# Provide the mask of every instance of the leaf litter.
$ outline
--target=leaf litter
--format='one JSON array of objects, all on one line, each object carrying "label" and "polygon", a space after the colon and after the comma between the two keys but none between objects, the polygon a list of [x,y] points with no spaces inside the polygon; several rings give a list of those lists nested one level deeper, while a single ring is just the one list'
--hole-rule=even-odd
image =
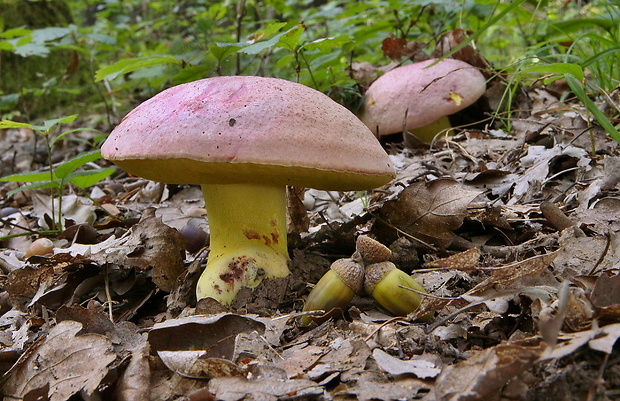
[{"label": "leaf litter", "polygon": [[[511,119],[511,129],[482,127],[460,130],[421,148],[405,147],[402,135],[382,140],[399,174],[390,185],[368,194],[289,189],[291,277],[265,282],[254,291],[244,290],[231,308],[195,298],[194,288],[208,254],[208,229],[199,187],[157,185],[134,177],[111,178],[93,188],[89,199],[80,195],[64,196],[64,235],[53,237],[53,254],[24,256],[36,235],[20,235],[47,228],[53,202],[45,191],[27,191],[7,199],[14,182],[0,185],[1,236],[8,236],[0,245],[0,363],[3,399],[73,400],[78,399],[143,400],[344,399],[512,400],[617,398],[620,375],[617,340],[620,335],[620,247],[619,154],[617,144],[592,122],[577,102],[560,105],[554,92],[542,86],[531,89],[514,107],[533,110]],[[298,326],[304,298],[334,260],[352,255],[358,235],[367,234],[390,247],[394,264],[414,277],[429,293],[414,316],[392,317],[366,296],[356,296],[347,308],[322,324],[304,328]],[[417,54],[416,45],[389,38],[383,44],[385,52],[395,58]],[[11,144],[32,139],[21,130],[7,130],[3,138]],[[358,64],[354,72],[369,82],[378,72],[373,66]],[[27,169],[36,161],[27,153],[17,155],[15,168]],[[466,51],[462,56],[483,66],[481,55]],[[497,92],[489,89],[485,100],[491,105],[499,103]],[[415,322],[416,316],[435,314],[429,323]],[[447,46],[460,35],[455,32],[441,40]]]}]

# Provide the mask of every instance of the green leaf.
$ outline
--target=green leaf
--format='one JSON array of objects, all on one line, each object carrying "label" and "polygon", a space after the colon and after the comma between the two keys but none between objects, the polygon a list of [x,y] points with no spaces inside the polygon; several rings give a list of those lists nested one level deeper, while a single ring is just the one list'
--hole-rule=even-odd
[{"label": "green leaf", "polygon": [[71,174],[66,177],[66,181],[78,187],[82,188],[86,188],[96,184],[102,180],[113,174],[116,170],[115,168],[101,168],[91,170],[75,172]]},{"label": "green leaf", "polygon": [[616,26],[617,22],[610,18],[604,18],[579,18],[556,22],[550,24],[550,27],[555,30],[564,33],[571,33],[596,26],[600,27],[606,30],[612,29]]},{"label": "green leaf", "polygon": [[30,127],[34,130],[43,131],[47,131],[54,126],[58,124],[63,123],[67,124],[72,122],[76,119],[78,115],[77,114],[55,119],[45,120],[42,125],[33,125]]},{"label": "green leaf", "polygon": [[274,36],[268,40],[259,42],[240,48],[239,52],[252,55],[257,54],[264,50],[269,48],[275,46],[280,40],[288,31]]},{"label": "green leaf", "polygon": [[467,46],[473,41],[477,40],[478,38],[490,28],[498,25],[500,20],[506,15],[512,12],[518,8],[521,4],[529,0],[514,0],[509,6],[504,9],[496,15],[488,20],[484,25],[476,30],[472,35],[468,36],[465,40],[438,59],[438,61],[442,60],[449,57],[453,54],[457,52]]},{"label": "green leaf", "polygon": [[608,56],[612,55],[613,53],[620,52],[620,46],[615,46],[617,47],[612,47],[608,48],[601,52],[594,55],[590,58],[582,63],[583,67],[587,67]]},{"label": "green leaf", "polygon": [[573,92],[586,107],[587,109],[594,117],[598,122],[613,139],[620,144],[620,133],[616,127],[611,122],[598,108],[594,102],[588,97],[580,80],[577,80],[572,74],[565,74],[566,81]]},{"label": "green leaf", "polygon": [[97,160],[101,158],[101,153],[99,149],[91,151],[82,153],[68,160],[57,167],[54,172],[58,178],[66,180],[69,175],[70,174],[79,168],[92,161]]},{"label": "green leaf", "polygon": [[5,39],[10,39],[27,35],[29,35],[32,31],[28,29],[22,28],[13,28],[0,33],[0,37],[7,38]]},{"label": "green leaf", "polygon": [[67,135],[75,132],[88,131],[96,132],[100,132],[100,130],[88,128],[78,128],[66,131],[65,131],[60,134],[53,139],[51,143],[53,144],[55,143]]},{"label": "green leaf", "polygon": [[140,57],[122,60],[108,66],[101,68],[96,72],[95,77],[96,81],[100,81],[104,79],[111,80],[115,79],[119,75],[128,73],[143,68],[166,64],[181,64],[180,60],[170,55],[158,55],[154,56]]},{"label": "green leaf", "polygon": [[277,47],[286,48],[294,52],[296,48],[300,42],[302,34],[303,34],[305,29],[303,25],[298,25],[285,32],[280,38],[280,39],[276,45]]},{"label": "green leaf", "polygon": [[63,37],[71,33],[73,29],[66,27],[47,27],[33,30],[31,34],[33,41],[37,43],[41,43],[55,40]]},{"label": "green leaf", "polygon": [[214,57],[220,62],[231,55],[236,53],[244,46],[239,43],[215,43],[209,47],[209,50]]},{"label": "green leaf", "polygon": [[520,71],[519,74],[532,74],[536,73],[549,74],[558,74],[562,75],[566,74],[570,74],[576,78],[580,81],[583,80],[583,70],[581,66],[577,64],[569,63],[556,63],[552,64],[537,65],[530,67]]},{"label": "green leaf", "polygon": [[53,177],[53,179],[58,178],[53,175],[49,172],[27,172],[15,174],[7,176],[0,178],[0,181],[9,182],[37,182],[50,181]]},{"label": "green leaf", "polygon": [[7,197],[10,197],[17,193],[27,190],[41,189],[46,188],[59,188],[61,187],[61,183],[58,179],[54,181],[50,181],[43,183],[39,183],[28,185],[23,186],[12,190],[7,193]]},{"label": "green leaf", "polygon": [[19,44],[14,46],[13,52],[18,55],[22,57],[36,56],[43,57],[47,57],[50,51],[48,47],[42,44],[34,43],[25,43],[23,44]]},{"label": "green leaf", "polygon": [[0,121],[0,129],[21,128],[27,128],[32,129],[32,125],[27,123],[23,123],[7,120],[4,120]]},{"label": "green leaf", "polygon": [[268,28],[262,31],[256,33],[255,37],[271,37],[268,39],[263,41],[259,41],[239,49],[239,52],[252,55],[260,53],[260,52],[276,45],[280,40],[283,36],[294,30],[298,28],[296,26],[284,32],[278,34],[274,34],[277,32],[283,27],[287,25],[287,23],[276,23],[268,26]]},{"label": "green leaf", "polygon": [[347,35],[342,35],[337,37],[327,38],[321,38],[306,44],[304,44],[303,48],[309,51],[318,50],[324,53],[326,53],[336,48],[340,48],[353,40]]}]

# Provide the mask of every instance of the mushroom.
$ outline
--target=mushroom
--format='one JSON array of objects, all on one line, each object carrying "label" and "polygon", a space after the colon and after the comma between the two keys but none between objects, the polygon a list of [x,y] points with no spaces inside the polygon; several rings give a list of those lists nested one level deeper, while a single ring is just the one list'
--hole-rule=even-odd
[{"label": "mushroom", "polygon": [[203,79],[170,88],[146,101],[130,112],[112,132],[102,147],[102,156],[128,172],[151,180],[174,184],[194,184],[202,187],[210,230],[210,252],[208,262],[198,282],[196,292],[198,299],[211,297],[225,304],[231,303],[241,287],[256,287],[264,278],[289,276],[288,261],[285,191],[287,185],[330,190],[360,190],[376,188],[389,182],[396,175],[389,158],[370,130],[349,111],[320,92],[299,84],[279,79],[248,76],[228,76]]},{"label": "mushroom", "polygon": [[440,61],[432,59],[395,68],[387,72],[372,83],[366,92],[360,118],[376,135],[384,135],[407,131],[423,142],[429,142],[440,132],[451,127],[448,115],[453,114],[472,104],[483,95],[486,89],[486,79],[479,70],[463,61],[448,58]]}]

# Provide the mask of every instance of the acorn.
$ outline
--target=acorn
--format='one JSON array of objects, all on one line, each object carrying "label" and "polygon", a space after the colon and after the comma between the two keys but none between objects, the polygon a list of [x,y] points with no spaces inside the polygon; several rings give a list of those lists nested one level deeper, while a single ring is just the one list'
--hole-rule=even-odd
[{"label": "acorn", "polygon": [[[365,291],[375,299],[384,309],[397,316],[406,316],[416,310],[420,304],[423,297],[420,293],[426,293],[423,287],[409,275],[395,266],[391,261],[378,262],[367,266],[365,272],[364,287]],[[429,320],[433,315],[426,315],[419,320]],[[410,288],[416,291],[411,291],[406,288]]]},{"label": "acorn", "polygon": [[32,256],[43,256],[48,255],[53,253],[54,243],[50,239],[42,237],[38,239],[31,243],[25,253],[25,257],[28,258]]},{"label": "acorn", "polygon": [[392,255],[392,253],[390,249],[376,240],[366,235],[360,235],[356,241],[356,253],[360,256],[364,263],[368,265],[381,262],[388,261]]},{"label": "acorn", "polygon": [[301,326],[308,326],[312,321],[321,322],[336,314],[341,313],[343,309],[349,304],[355,295],[362,292],[364,279],[364,266],[353,259],[347,258],[336,260],[330,267],[330,269],[317,283],[309,295],[304,306],[304,311],[315,311],[322,310],[326,313],[318,317],[307,315],[301,317]]}]

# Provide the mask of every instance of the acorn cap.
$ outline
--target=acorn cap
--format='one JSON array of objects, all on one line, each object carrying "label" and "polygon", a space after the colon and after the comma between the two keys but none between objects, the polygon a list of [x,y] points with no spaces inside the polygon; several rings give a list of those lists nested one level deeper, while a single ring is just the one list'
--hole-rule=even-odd
[{"label": "acorn cap", "polygon": [[392,255],[391,250],[387,247],[374,239],[366,235],[360,235],[356,241],[356,250],[359,254],[366,265],[387,261],[388,261]]},{"label": "acorn cap", "polygon": [[341,280],[353,291],[357,294],[361,294],[364,283],[364,267],[359,263],[353,259],[349,258],[342,258],[344,259],[339,259],[332,263],[330,269],[334,271],[340,280]]},{"label": "acorn cap", "polygon": [[375,263],[368,266],[366,268],[364,279],[364,290],[367,294],[372,295],[377,285],[388,273],[397,268],[393,263],[388,261],[383,262]]}]

